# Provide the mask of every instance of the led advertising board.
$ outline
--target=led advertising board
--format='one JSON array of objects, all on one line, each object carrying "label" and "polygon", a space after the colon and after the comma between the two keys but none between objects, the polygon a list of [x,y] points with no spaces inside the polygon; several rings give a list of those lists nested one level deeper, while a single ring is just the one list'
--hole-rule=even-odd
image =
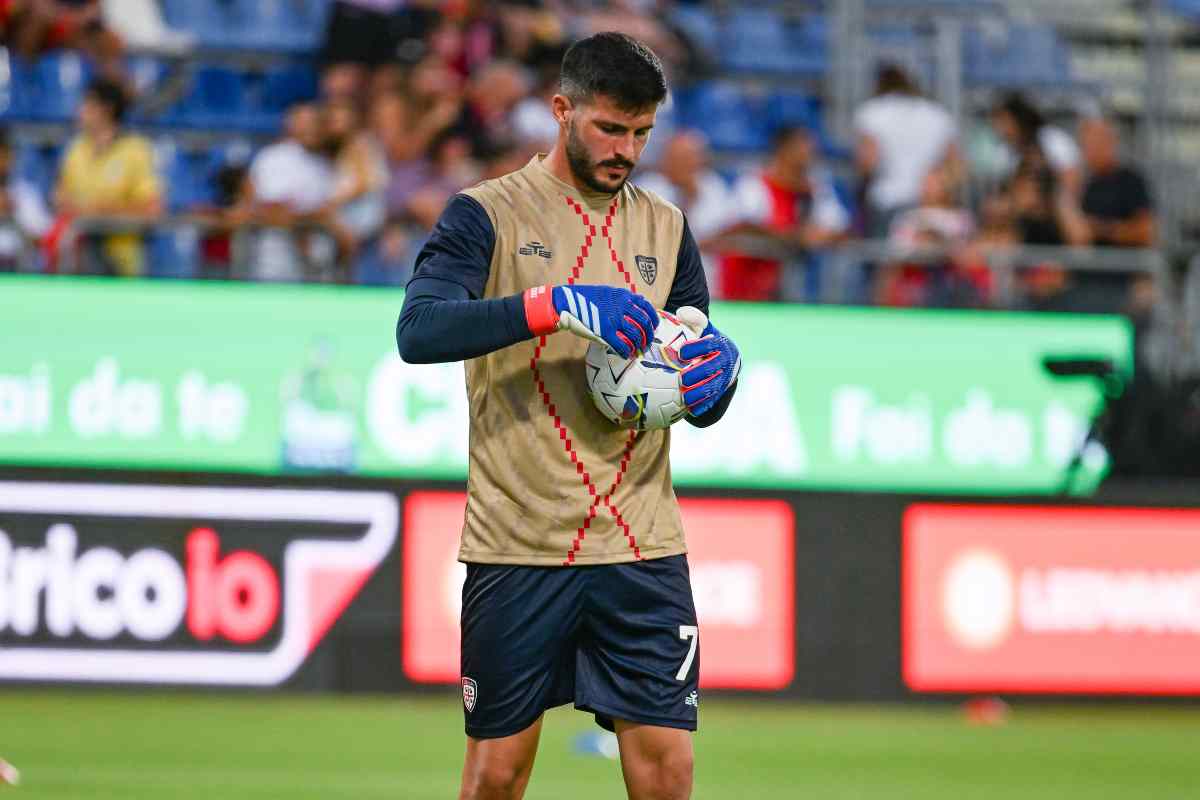
[{"label": "led advertising board", "polygon": [[[0,328],[0,465],[289,475],[323,473],[415,479],[464,479],[467,465],[468,412],[462,364],[408,365],[397,356],[393,334],[403,295],[399,291],[353,287],[60,279],[30,276],[0,276],[4,310]],[[1101,395],[1094,380],[1053,378],[1042,367],[1044,356],[1096,356],[1128,368],[1131,350],[1129,325],[1116,317],[717,303],[712,318],[738,342],[744,364],[735,401],[721,424],[702,430],[680,423],[672,428],[672,473],[679,486],[870,490],[1001,494],[1055,492]],[[1092,485],[1105,465],[1089,459],[1079,485]]]},{"label": "led advertising board", "polygon": [[[782,501],[684,498],[679,501],[689,548],[688,559],[700,630],[700,683],[701,687],[773,690],[786,688],[794,674],[793,514],[789,505]],[[403,570],[404,612],[402,658],[406,676],[416,682],[457,684],[460,676],[459,617],[466,568],[456,560],[466,501],[465,494],[453,492],[414,492],[407,497],[405,506]]]},{"label": "led advertising board", "polygon": [[1076,693],[1190,694],[1200,692],[1200,519],[1200,510],[1103,507],[956,505],[919,504],[909,507],[904,518],[902,597],[903,679],[915,691],[952,692],[990,691]]}]

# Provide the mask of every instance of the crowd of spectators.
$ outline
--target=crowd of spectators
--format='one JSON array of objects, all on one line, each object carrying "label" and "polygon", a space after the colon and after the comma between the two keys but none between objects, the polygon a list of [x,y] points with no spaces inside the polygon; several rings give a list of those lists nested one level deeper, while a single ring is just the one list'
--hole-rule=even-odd
[{"label": "crowd of spectators", "polygon": [[[320,95],[288,110],[282,136],[246,161],[219,171],[215,206],[188,210],[204,227],[204,262],[240,277],[263,280],[330,280],[402,286],[423,238],[452,194],[480,180],[509,172],[552,145],[558,131],[548,106],[562,54],[573,37],[614,28],[645,39],[662,56],[674,82],[685,83],[708,68],[698,47],[657,13],[654,0],[575,4],[570,14],[541,3],[447,3],[430,0],[337,0],[332,6],[320,63]],[[1032,101],[1016,93],[997,98],[988,121],[1006,155],[982,192],[956,119],[922,92],[903,68],[887,64],[878,71],[876,91],[855,113],[852,157],[836,162],[823,157],[820,137],[804,127],[781,127],[759,158],[715,161],[701,131],[673,128],[668,110],[633,181],[680,205],[700,243],[714,296],[747,300],[817,300],[828,247],[859,239],[886,240],[908,256],[871,260],[861,297],[879,304],[986,307],[999,303],[988,253],[1024,244],[1150,247],[1157,238],[1150,190],[1141,174],[1123,158],[1117,129],[1105,119],[1088,118],[1066,127],[1048,124]],[[137,228],[162,216],[164,191],[148,141],[121,128],[129,90],[119,76],[99,72],[78,110],[78,132],[65,154],[53,197],[39,198],[8,169],[7,147],[0,141],[0,168],[5,173],[0,208],[22,234],[40,243],[41,267],[128,276],[145,272]],[[10,47],[33,54],[43,47],[72,46],[109,60],[121,41],[100,23],[98,1],[0,0],[0,30]],[[1122,274],[1078,272],[1049,261],[1021,271],[1018,302],[1030,308],[1145,313],[1154,299],[1154,286]],[[135,227],[94,231],[64,242],[71,222],[119,218]],[[0,240],[0,262],[14,264],[11,224]],[[237,273],[238,252],[247,268]]]}]

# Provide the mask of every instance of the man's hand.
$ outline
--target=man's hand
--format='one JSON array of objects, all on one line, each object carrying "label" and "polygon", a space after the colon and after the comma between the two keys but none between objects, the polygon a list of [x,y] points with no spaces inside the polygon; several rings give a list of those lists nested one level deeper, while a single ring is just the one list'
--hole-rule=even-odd
[{"label": "man's hand", "polygon": [[647,299],[626,289],[601,285],[562,285],[553,287],[543,286],[531,288],[524,293],[525,317],[534,336],[565,329],[575,334],[607,346],[625,358],[646,350],[653,338],[658,318],[657,311]]},{"label": "man's hand", "polygon": [[692,416],[701,416],[711,409],[737,379],[740,373],[741,363],[739,351],[731,340],[715,328],[703,313],[692,307],[682,307],[675,315],[689,327],[701,332],[701,337],[680,347],[680,355],[688,364],[681,377],[681,386],[685,402]]}]

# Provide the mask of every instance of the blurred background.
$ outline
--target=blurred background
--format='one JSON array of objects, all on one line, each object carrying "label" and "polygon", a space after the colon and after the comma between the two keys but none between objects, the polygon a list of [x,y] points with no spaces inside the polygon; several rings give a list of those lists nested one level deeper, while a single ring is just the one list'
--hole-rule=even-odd
[{"label": "blurred background", "polygon": [[[463,567],[455,562],[469,442],[462,365],[404,365],[392,333],[416,253],[454,192],[520,167],[557,136],[549,105],[564,49],[587,34],[618,29],[646,41],[664,60],[672,90],[633,180],[682,207],[702,248],[717,320],[741,346],[745,366],[733,411],[714,429],[675,428],[672,451],[703,638],[697,798],[757,791],[765,797],[1191,797],[1200,774],[1186,748],[1200,682],[1200,392],[1200,3],[1188,0],[787,0],[772,2],[369,0],[0,0],[0,756],[20,768],[30,797],[448,797],[455,791],[461,751],[457,616]],[[580,714],[553,712],[529,798],[619,796],[612,744]]]}]

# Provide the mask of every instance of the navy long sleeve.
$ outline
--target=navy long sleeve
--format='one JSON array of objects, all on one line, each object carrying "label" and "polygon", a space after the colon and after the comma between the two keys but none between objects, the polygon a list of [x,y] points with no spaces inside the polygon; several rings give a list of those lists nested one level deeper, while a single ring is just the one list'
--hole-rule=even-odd
[{"label": "navy long sleeve", "polygon": [[[710,297],[699,250],[685,218],[675,277],[665,308],[668,312],[674,312],[684,306],[692,306],[709,315]],[[715,405],[703,415],[686,417],[687,421],[695,427],[708,427],[721,419],[730,405],[737,387],[735,381]]]},{"label": "navy long sleeve", "polygon": [[415,278],[409,283],[397,327],[397,342],[401,358],[408,363],[438,363],[459,361],[477,357],[532,338],[526,319],[521,295],[485,300],[472,298],[459,283],[436,278]]},{"label": "navy long sleeve", "polygon": [[464,195],[456,195],[449,203],[420,253],[407,289],[396,332],[400,356],[409,363],[435,363],[459,361],[477,357],[531,338],[521,295],[491,299],[481,299],[488,278],[496,234],[487,213],[478,202]]},{"label": "navy long sleeve", "polygon": [[663,309],[674,314],[680,307],[689,306],[697,308],[707,316],[710,308],[710,296],[699,250],[685,216],[681,241],[677,259],[676,272],[668,298]]}]

